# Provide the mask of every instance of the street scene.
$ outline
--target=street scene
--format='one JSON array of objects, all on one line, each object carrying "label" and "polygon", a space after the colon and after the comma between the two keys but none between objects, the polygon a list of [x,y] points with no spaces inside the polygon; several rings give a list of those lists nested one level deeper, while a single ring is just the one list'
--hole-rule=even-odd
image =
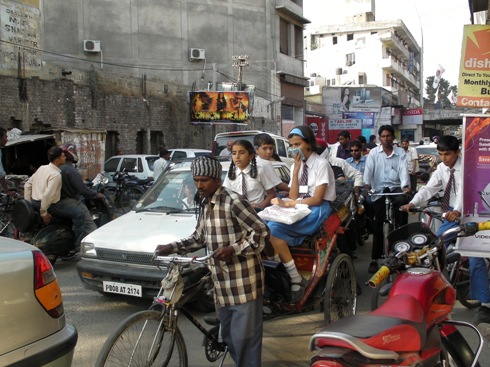
[{"label": "street scene", "polygon": [[490,355],[490,60],[490,4],[487,0],[455,1],[348,0],[160,1],[0,0],[0,340],[0,366],[56,367],[115,366],[374,366],[483,366]]}]

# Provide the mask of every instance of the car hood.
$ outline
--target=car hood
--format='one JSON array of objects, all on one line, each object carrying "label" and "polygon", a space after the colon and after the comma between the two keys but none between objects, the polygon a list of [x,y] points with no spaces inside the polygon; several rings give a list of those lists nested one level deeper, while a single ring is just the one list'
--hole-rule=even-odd
[{"label": "car hood", "polygon": [[138,212],[132,211],[104,225],[88,235],[84,238],[83,242],[93,243],[96,247],[114,250],[141,252],[149,252],[153,253],[158,244],[165,244],[183,238],[187,237],[194,232],[196,224],[196,215],[192,212],[173,213],[147,212]]}]

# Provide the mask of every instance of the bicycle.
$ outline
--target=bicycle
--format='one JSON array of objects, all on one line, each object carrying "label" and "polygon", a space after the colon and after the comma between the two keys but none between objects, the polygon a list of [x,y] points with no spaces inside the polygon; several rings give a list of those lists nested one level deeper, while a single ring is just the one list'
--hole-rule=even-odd
[{"label": "bicycle", "polygon": [[[383,196],[385,201],[385,218],[383,222],[383,254],[385,258],[389,255],[389,244],[390,246],[389,236],[392,231],[398,227],[396,220],[395,210],[392,198],[396,196],[409,195],[404,192],[386,192],[376,193],[372,189],[367,195],[374,196]],[[385,292],[385,287],[389,286],[394,280],[394,274],[390,274],[381,284],[378,291],[373,291],[371,299],[371,310],[374,310],[380,306],[387,298],[388,292]]]},{"label": "bicycle", "polygon": [[192,264],[199,266],[205,266],[208,259],[215,254],[211,253],[205,256],[197,258],[174,256],[154,256],[154,262],[159,266],[164,266],[169,268],[167,275],[162,281],[160,290],[149,310],[138,312],[130,316],[122,322],[114,333],[106,340],[96,361],[96,367],[125,366],[139,367],[146,366],[173,366],[186,367],[188,363],[187,349],[184,338],[178,326],[179,313],[182,313],[204,336],[203,344],[207,361],[214,362],[221,358],[221,367],[229,351],[226,346],[220,339],[218,326],[214,318],[206,321],[214,326],[208,331],[187,310],[186,305],[197,293],[203,289],[210,280],[210,274],[206,275],[197,282],[184,289],[184,284],[181,273]]}]

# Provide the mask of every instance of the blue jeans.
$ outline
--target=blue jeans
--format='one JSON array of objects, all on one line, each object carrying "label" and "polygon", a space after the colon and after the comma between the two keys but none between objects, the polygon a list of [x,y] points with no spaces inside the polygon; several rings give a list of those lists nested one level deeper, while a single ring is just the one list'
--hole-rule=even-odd
[{"label": "blue jeans", "polygon": [[485,260],[484,258],[476,257],[469,257],[470,277],[470,297],[483,303],[490,303],[490,294],[488,272]]},{"label": "blue jeans", "polygon": [[75,236],[75,249],[78,250],[80,246],[81,240],[86,236],[87,222],[89,219],[95,228],[95,225],[86,206],[79,200],[67,198],[61,200],[56,203],[51,205],[48,210],[49,213],[57,217],[71,219],[73,223],[73,229]]}]

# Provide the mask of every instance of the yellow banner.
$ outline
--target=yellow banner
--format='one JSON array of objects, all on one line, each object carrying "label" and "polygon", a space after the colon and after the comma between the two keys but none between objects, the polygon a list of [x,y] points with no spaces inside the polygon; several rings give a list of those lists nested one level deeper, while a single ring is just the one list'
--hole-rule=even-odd
[{"label": "yellow banner", "polygon": [[461,57],[459,81],[458,89],[457,106],[479,108],[490,108],[490,25],[465,25],[463,39]]}]

